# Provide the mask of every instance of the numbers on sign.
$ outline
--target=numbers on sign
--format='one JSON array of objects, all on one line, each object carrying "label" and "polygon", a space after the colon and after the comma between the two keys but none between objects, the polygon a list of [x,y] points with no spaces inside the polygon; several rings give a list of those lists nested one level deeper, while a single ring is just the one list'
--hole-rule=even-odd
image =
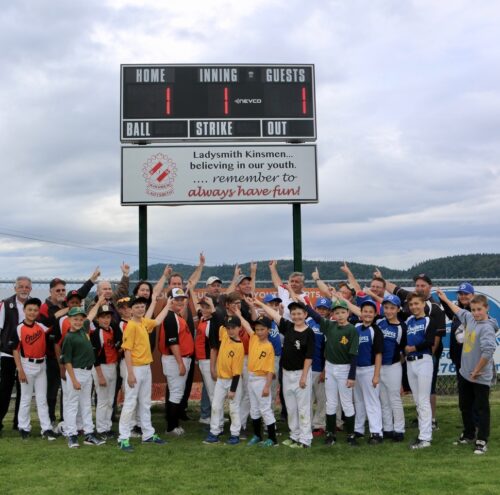
[{"label": "numbers on sign", "polygon": [[229,113],[229,89],[228,87],[224,87],[224,115],[228,115]]},{"label": "numbers on sign", "polygon": [[165,91],[165,109],[166,115],[171,115],[171,101],[172,91],[171,87],[167,87]]}]

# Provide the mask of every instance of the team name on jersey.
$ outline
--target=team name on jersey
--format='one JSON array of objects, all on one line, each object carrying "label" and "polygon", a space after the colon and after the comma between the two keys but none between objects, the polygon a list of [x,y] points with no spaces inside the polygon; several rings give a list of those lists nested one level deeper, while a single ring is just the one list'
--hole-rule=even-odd
[{"label": "team name on jersey", "polygon": [[359,344],[364,343],[366,343],[370,341],[370,340],[369,336],[364,336],[364,335],[359,337]]},{"label": "team name on jersey", "polygon": [[397,333],[387,328],[382,330],[384,338],[389,338],[396,339],[397,337]]},{"label": "team name on jersey", "polygon": [[415,324],[411,326],[408,327],[407,332],[408,335],[414,335],[421,332],[425,332],[425,325],[423,322],[422,324],[418,323],[420,324]]},{"label": "team name on jersey", "polygon": [[41,338],[44,334],[44,332],[40,330],[39,330],[34,333],[30,335],[26,335],[25,338],[25,342],[27,345],[31,345],[33,344]]}]

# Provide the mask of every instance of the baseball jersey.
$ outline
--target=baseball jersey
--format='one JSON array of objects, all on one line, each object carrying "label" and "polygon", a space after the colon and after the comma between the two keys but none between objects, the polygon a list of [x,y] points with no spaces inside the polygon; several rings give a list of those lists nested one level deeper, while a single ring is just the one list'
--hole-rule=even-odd
[{"label": "baseball jersey", "polygon": [[166,355],[172,354],[169,346],[178,345],[182,357],[190,357],[194,352],[194,341],[186,320],[172,311],[168,311],[167,315],[161,326],[158,343],[161,354]]},{"label": "baseball jersey", "polygon": [[290,321],[282,317],[279,323],[279,330],[284,336],[284,341],[281,362],[283,369],[290,371],[302,370],[306,359],[313,359],[315,344],[314,331],[309,327],[302,331],[295,330],[294,324]]},{"label": "baseball jersey", "polygon": [[352,324],[348,323],[346,325],[340,326],[338,322],[322,318],[320,325],[320,331],[324,334],[326,339],[325,352],[326,360],[333,364],[351,364],[352,356],[357,356],[358,352],[359,338],[356,329]]},{"label": "baseball jersey", "polygon": [[197,360],[201,360],[210,359],[210,352],[211,348],[217,348],[218,332],[220,325],[214,312],[212,317],[208,319],[200,318],[196,330],[196,334],[194,346],[195,346],[195,356]]},{"label": "baseball jersey", "polygon": [[386,318],[381,318],[376,322],[383,335],[383,342],[382,365],[390,365],[400,361],[403,352],[406,345],[406,325],[400,322],[396,324],[389,323]]},{"label": "baseball jersey", "polygon": [[431,354],[436,332],[436,328],[435,321],[430,316],[426,316],[418,318],[414,316],[412,316],[406,320],[407,334],[407,346],[415,346],[417,350],[408,354],[408,356],[418,356],[424,354]]},{"label": "baseball jersey", "polygon": [[217,360],[217,377],[225,379],[230,379],[236,376],[240,376],[243,370],[244,354],[244,350],[242,342],[233,339],[229,336],[225,327],[221,326],[219,330],[219,335],[220,345]]},{"label": "baseball jersey", "polygon": [[274,373],[275,369],[273,345],[267,340],[261,341],[256,334],[250,336],[249,342],[248,371],[258,376],[264,376],[268,373]]},{"label": "baseball jersey", "polygon": [[64,340],[62,349],[61,360],[62,364],[72,364],[73,368],[87,368],[93,366],[95,362],[94,350],[90,340],[90,335],[83,329],[74,332],[72,331],[68,332]]},{"label": "baseball jersey", "polygon": [[17,330],[12,337],[14,349],[17,349],[22,357],[36,359],[43,359],[46,355],[46,343],[45,334],[50,331],[48,327],[40,323],[29,324],[23,321],[22,323],[17,326]]},{"label": "baseball jersey", "polygon": [[140,322],[132,320],[128,322],[123,335],[122,349],[131,351],[132,365],[135,366],[141,366],[150,364],[153,360],[150,347],[149,334],[155,329],[156,321],[151,319],[141,318]]},{"label": "baseball jersey", "polygon": [[317,372],[321,372],[324,370],[325,360],[325,338],[324,334],[320,331],[320,325],[314,321],[314,319],[309,317],[305,320],[309,327],[313,330],[315,339],[315,345],[312,364],[311,367],[312,371]]},{"label": "baseball jersey", "polygon": [[115,334],[112,327],[106,329],[98,327],[91,335],[91,341],[94,347],[96,356],[96,365],[105,364],[113,364],[119,362],[119,353],[116,345],[120,343],[115,341]]},{"label": "baseball jersey", "polygon": [[365,367],[375,365],[375,356],[378,354],[382,354],[383,350],[383,335],[379,328],[374,324],[367,326],[359,322],[355,327],[358,334],[359,340],[357,362],[357,367]]}]

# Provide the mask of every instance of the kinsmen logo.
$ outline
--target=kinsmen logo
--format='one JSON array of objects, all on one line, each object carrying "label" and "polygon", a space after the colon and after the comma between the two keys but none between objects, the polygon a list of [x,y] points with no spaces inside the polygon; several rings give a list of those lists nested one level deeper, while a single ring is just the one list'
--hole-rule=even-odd
[{"label": "kinsmen logo", "polygon": [[342,337],[340,341],[341,344],[343,345],[347,345],[349,341],[346,336],[342,336]]},{"label": "kinsmen logo", "polygon": [[172,195],[174,192],[174,184],[177,173],[177,169],[176,165],[168,155],[161,153],[153,155],[143,164],[142,173],[146,183],[146,193],[151,196],[158,197],[164,197]]}]

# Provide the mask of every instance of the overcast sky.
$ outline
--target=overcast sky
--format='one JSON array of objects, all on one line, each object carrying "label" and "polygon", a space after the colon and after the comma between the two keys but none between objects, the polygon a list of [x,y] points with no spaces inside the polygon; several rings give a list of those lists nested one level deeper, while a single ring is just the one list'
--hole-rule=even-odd
[{"label": "overcast sky", "polygon": [[[122,259],[138,267],[138,208],[120,206],[119,92],[120,63],[315,63],[320,203],[302,206],[304,259],[345,259],[403,269],[431,257],[480,252],[500,252],[500,3],[496,1],[444,0],[368,0],[316,1],[290,0],[233,2],[224,0],[168,2],[129,0],[6,0],[0,13],[0,144],[2,167],[0,237],[0,279],[27,273],[35,278],[87,276],[98,263],[107,277],[117,277]],[[293,256],[291,205],[225,206],[149,207],[150,262],[196,262],[200,249],[205,251],[208,265]]]}]

